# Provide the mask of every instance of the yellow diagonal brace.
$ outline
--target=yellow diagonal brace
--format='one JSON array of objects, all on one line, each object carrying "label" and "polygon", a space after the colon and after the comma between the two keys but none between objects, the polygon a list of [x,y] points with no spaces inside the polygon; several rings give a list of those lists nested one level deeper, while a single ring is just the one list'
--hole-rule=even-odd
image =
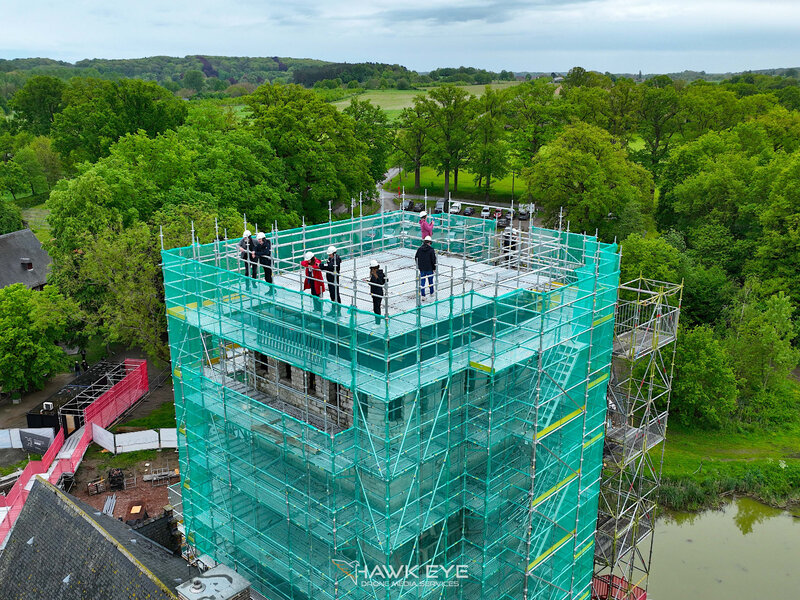
[{"label": "yellow diagonal brace", "polygon": [[582,413],[585,407],[583,406],[559,420],[538,432],[537,439],[541,439],[563,425],[569,421],[573,419]]},{"label": "yellow diagonal brace", "polygon": [[555,552],[562,546],[572,537],[576,530],[573,530],[552,546],[532,562],[528,566],[526,571],[529,572],[539,564]]},{"label": "yellow diagonal brace", "polygon": [[532,501],[531,505],[532,509],[545,500],[549,497],[556,493],[565,486],[573,479],[577,477],[578,473],[572,473],[567,477],[552,488],[542,494],[538,497]]}]

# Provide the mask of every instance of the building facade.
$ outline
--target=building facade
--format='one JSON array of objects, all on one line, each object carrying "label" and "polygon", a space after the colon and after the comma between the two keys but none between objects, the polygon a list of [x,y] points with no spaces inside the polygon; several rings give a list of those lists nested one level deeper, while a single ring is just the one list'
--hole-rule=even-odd
[{"label": "building facade", "polygon": [[[399,211],[287,231],[270,231],[274,285],[246,277],[234,239],[163,251],[167,313],[174,377],[181,471],[182,509],[188,547],[238,570],[267,598],[301,600],[360,598],[589,599],[591,585],[619,265],[616,249],[589,236],[532,227],[504,245],[493,221],[453,215],[437,217],[433,242],[438,255],[435,302],[422,302],[413,256],[421,238],[415,217]],[[302,255],[309,250],[321,258],[332,243],[342,257],[341,305],[303,293]],[[375,259],[387,275],[381,316],[372,314],[368,264]]]}]

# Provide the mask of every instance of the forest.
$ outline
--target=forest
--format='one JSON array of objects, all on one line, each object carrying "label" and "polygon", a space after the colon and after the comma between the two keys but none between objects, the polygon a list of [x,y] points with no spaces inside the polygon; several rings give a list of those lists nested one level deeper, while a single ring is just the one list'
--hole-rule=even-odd
[{"label": "forest", "polygon": [[487,195],[495,181],[513,170],[544,225],[553,226],[561,209],[573,230],[589,231],[621,246],[623,281],[643,277],[685,283],[671,422],[706,430],[755,431],[797,422],[800,394],[792,373],[800,359],[797,343],[800,288],[800,89],[795,75],[742,74],[717,83],[652,77],[640,82],[575,68],[557,86],[547,76],[475,95],[448,82],[419,93],[393,122],[375,104],[355,98],[340,112],[316,91],[292,84],[266,83],[240,98],[239,106],[211,99],[183,100],[152,80],[32,75],[9,97],[7,118],[0,120],[0,184],[5,194],[0,210],[0,234],[21,227],[20,208],[37,196],[47,204],[50,239],[44,244],[55,262],[50,284],[40,293],[12,287],[0,291],[0,384],[6,390],[31,390],[64,364],[54,342],[84,345],[95,337],[145,349],[153,357],[168,361],[159,252],[161,232],[166,247],[189,245],[191,222],[201,243],[215,237],[215,219],[231,238],[241,234],[243,212],[254,228],[285,227],[328,219],[328,203],[343,204],[360,194],[371,198],[388,165],[400,165],[410,173],[429,166],[444,176],[445,190],[457,194],[459,177],[470,176]]}]

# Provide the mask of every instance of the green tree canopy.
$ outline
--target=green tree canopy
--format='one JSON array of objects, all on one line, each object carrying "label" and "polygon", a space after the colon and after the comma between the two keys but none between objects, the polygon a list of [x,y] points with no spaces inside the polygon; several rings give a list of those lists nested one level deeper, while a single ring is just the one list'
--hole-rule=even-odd
[{"label": "green tree canopy", "polygon": [[73,320],[77,310],[73,302],[66,299],[52,286],[48,286],[42,291],[33,291],[19,283],[0,289],[0,388],[6,392],[20,391],[24,392],[42,388],[50,376],[66,368],[66,355],[55,343],[66,338],[66,330]]},{"label": "green tree canopy", "polygon": [[302,209],[308,221],[320,221],[327,217],[328,202],[346,202],[363,192],[370,198],[375,192],[374,184],[369,172],[368,144],[357,138],[354,120],[323,101],[313,92],[296,85],[264,84],[246,99],[251,111],[250,123],[253,131],[271,146],[282,163],[288,191]]},{"label": "green tree canopy", "polygon": [[188,112],[184,102],[156,83],[130,79],[124,79],[116,82],[87,78],[76,78],[71,80],[63,95],[66,107],[56,116],[53,127],[53,144],[62,156],[73,164],[86,160],[92,162],[108,154],[112,144],[124,135],[141,130],[150,137],[183,124]]},{"label": "green tree canopy", "polygon": [[670,416],[677,419],[683,426],[713,429],[726,425],[737,410],[737,381],[732,368],[730,358],[722,344],[709,327],[700,326],[689,330],[683,329],[678,338],[676,351],[674,380]]},{"label": "green tree canopy", "polygon": [[11,107],[22,122],[24,128],[36,135],[48,135],[53,124],[55,117],[63,108],[63,92],[66,86],[61,80],[51,76],[37,75],[28,79],[22,87],[14,95],[10,103]]},{"label": "green tree canopy", "polygon": [[391,136],[388,118],[384,110],[367,100],[361,101],[354,97],[343,112],[355,120],[355,137],[368,145],[369,173],[374,182],[381,181],[386,171],[387,161],[391,147]]},{"label": "green tree canopy", "polygon": [[652,177],[646,170],[628,160],[625,151],[614,145],[609,133],[597,127],[581,123],[566,126],[561,134],[533,161],[533,165],[524,173],[530,192],[537,204],[543,207],[546,222],[551,225],[556,223],[562,206],[573,230],[593,232],[596,228],[603,239],[623,238],[633,231],[641,231],[647,227],[643,217],[652,211],[653,185]]},{"label": "green tree canopy", "polygon": [[444,195],[446,199],[450,192],[450,174],[454,174],[453,192],[457,191],[458,170],[465,164],[472,140],[474,108],[473,97],[462,88],[451,85],[445,85],[431,90],[423,101],[426,118],[430,126],[429,133],[430,147],[427,160],[440,173],[444,173]]},{"label": "green tree canopy", "polygon": [[13,232],[22,229],[22,223],[21,212],[18,206],[12,202],[0,200],[0,235]]}]

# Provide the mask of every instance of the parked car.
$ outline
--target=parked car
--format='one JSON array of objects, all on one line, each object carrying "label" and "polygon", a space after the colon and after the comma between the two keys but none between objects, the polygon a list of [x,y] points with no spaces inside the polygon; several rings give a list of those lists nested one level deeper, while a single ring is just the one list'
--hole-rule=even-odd
[{"label": "parked car", "polygon": [[493,218],[498,219],[503,217],[503,212],[501,209],[497,208],[495,208],[493,214]]},{"label": "parked car", "polygon": [[510,219],[506,217],[501,217],[496,220],[496,225],[498,229],[505,228],[510,226]]},{"label": "parked car", "polygon": [[460,213],[462,208],[462,204],[459,202],[452,202],[449,209],[449,213],[452,214],[458,214]]},{"label": "parked car", "polygon": [[475,213],[475,208],[471,206],[468,206],[464,208],[463,213],[464,216],[473,216]]},{"label": "parked car", "polygon": [[424,204],[421,202],[415,202],[413,206],[413,211],[416,212],[422,212],[424,209]]},{"label": "parked car", "polygon": [[484,206],[481,210],[480,214],[482,218],[487,218],[490,216],[491,212],[489,208],[489,207]]},{"label": "parked car", "polygon": [[436,201],[436,204],[433,211],[434,214],[439,214],[444,212],[445,206],[445,201],[444,199],[440,199]]},{"label": "parked car", "polygon": [[402,210],[405,211],[412,211],[413,209],[413,201],[408,199],[406,199],[402,201]]},{"label": "parked car", "polygon": [[517,218],[521,221],[525,221],[529,220],[530,216],[530,213],[526,210],[520,210],[517,214]]}]

